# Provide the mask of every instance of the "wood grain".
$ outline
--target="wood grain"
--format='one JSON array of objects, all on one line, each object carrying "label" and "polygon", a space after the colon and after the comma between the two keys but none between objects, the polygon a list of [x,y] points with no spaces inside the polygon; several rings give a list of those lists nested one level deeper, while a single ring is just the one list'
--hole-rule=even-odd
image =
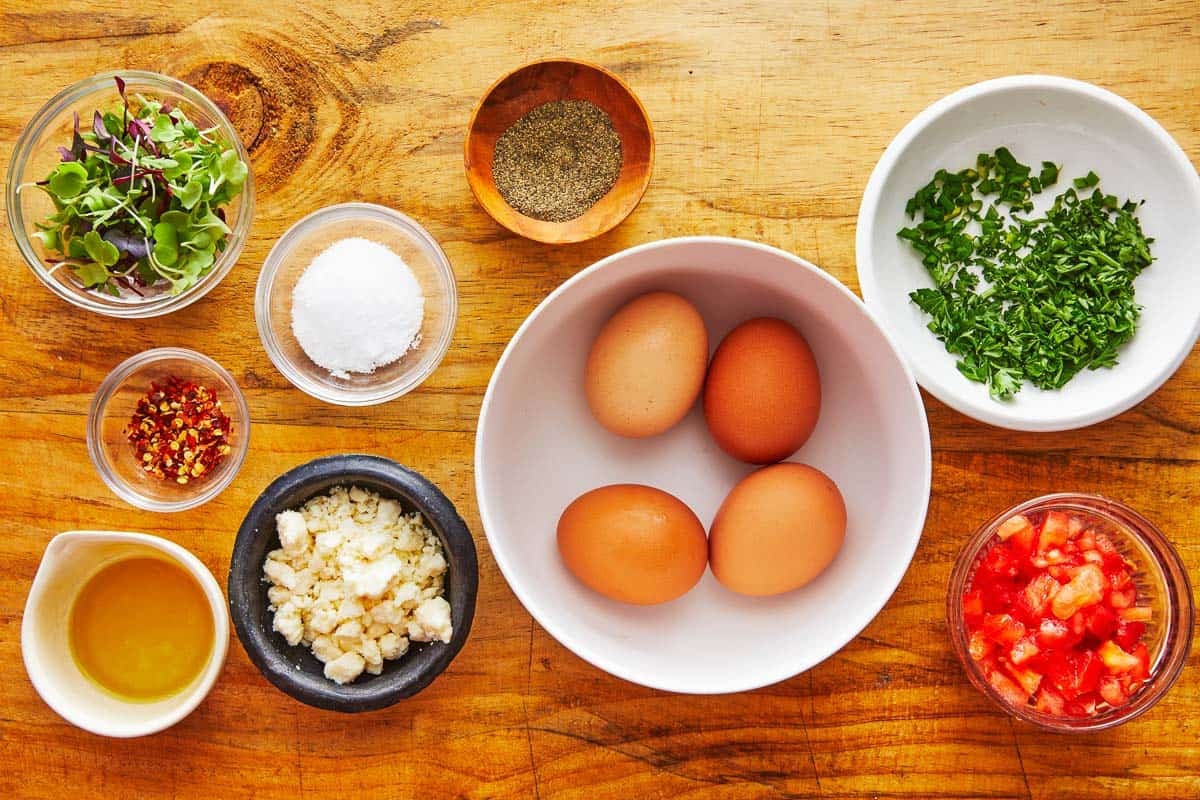
[{"label": "wood grain", "polygon": [[[48,96],[80,78],[115,67],[159,70],[190,81],[224,104],[250,147],[260,198],[251,238],[234,272],[202,302],[166,318],[130,324],[75,312],[45,291],[26,270],[10,237],[0,237],[0,666],[0,794],[25,798],[244,797],[349,796],[502,798],[897,797],[934,798],[1194,798],[1200,795],[1200,652],[1195,650],[1179,684],[1150,714],[1124,727],[1084,738],[1051,736],[1011,722],[968,685],[948,646],[941,607],[952,560],[966,534],[997,509],[1045,490],[1087,489],[1128,501],[1170,533],[1193,575],[1200,575],[1200,360],[1193,358],[1150,400],[1109,422],[1070,434],[1011,434],[972,422],[927,397],[935,457],[934,492],[924,537],[907,576],[880,616],[846,649],[804,675],[759,691],[727,697],[676,697],[626,684],[576,659],[530,620],[501,577],[483,539],[471,481],[473,433],[484,388],[508,338],[541,298],[580,268],[623,247],[669,236],[708,232],[757,239],[803,255],[855,289],[854,232],[858,200],[872,167],[895,132],[927,103],[970,82],[1011,73],[1046,72],[1086,79],[1121,93],[1156,117],[1196,161],[1200,144],[1200,9],[1195,2],[820,2],[547,0],[250,4],[232,0],[185,4],[0,0],[0,161],[6,165],[19,130]],[[282,471],[319,455],[349,451],[381,452],[426,473],[457,503],[480,545],[480,597],[473,636],[450,670],[424,693],[390,710],[347,719],[301,706],[267,685],[234,641],[222,680],[196,712],[172,730],[145,740],[107,741],[73,729],[47,709],[25,678],[18,645],[22,606],[42,550],[53,534],[71,528],[133,529],[166,534],[192,550],[223,578],[236,529],[255,495]],[[253,287],[267,249],[292,222],[321,205],[350,200],[381,202],[416,217],[440,240],[457,272],[462,306],[456,338],[444,363],[420,391],[382,407],[351,410],[322,405],[290,387],[261,351],[253,321]],[[474,104],[497,77],[528,61],[559,55],[598,63],[626,79],[647,108],[658,140],[654,178],[639,208],[612,232],[583,244],[552,248],[512,236],[475,205],[462,171],[463,135]],[[162,517],[125,507],[104,488],[87,460],[83,437],[87,403],[103,376],[123,358],[154,345],[195,345],[228,367],[246,390],[254,424],[251,450],[241,474],[220,498],[198,510]]]}]

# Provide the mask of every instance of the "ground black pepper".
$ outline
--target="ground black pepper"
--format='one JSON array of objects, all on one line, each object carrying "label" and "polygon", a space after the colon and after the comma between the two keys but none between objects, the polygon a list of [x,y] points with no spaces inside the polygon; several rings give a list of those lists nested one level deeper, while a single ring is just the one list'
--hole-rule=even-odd
[{"label": "ground black pepper", "polygon": [[607,113],[587,100],[551,101],[531,110],[505,131],[497,141],[492,166],[495,183],[500,193],[511,206],[524,215],[544,221],[561,222],[580,217],[613,187],[621,170],[622,162],[621,142]]}]

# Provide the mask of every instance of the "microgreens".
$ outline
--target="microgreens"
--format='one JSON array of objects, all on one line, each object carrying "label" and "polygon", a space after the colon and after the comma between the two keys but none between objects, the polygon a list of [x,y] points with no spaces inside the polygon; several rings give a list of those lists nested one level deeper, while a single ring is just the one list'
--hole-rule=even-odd
[{"label": "microgreens", "polygon": [[[1134,302],[1134,280],[1152,261],[1149,238],[1144,235],[1136,216],[1139,204],[1102,193],[1094,171],[1073,181],[1073,187],[1058,195],[1042,218],[1018,217],[1033,212],[1032,197],[1058,181],[1059,166],[1045,161],[1038,175],[1002,147],[992,155],[980,154],[975,168],[952,173],[942,169],[907,202],[906,213],[919,222],[898,232],[918,253],[935,286],[912,291],[909,298],[931,318],[927,326],[958,359],[957,369],[970,380],[986,383],[994,399],[1009,399],[1026,380],[1043,389],[1060,389],[1081,370],[1115,366],[1119,348],[1133,337],[1142,308]],[[994,197],[984,212],[985,198]]]},{"label": "microgreens", "polygon": [[95,111],[90,130],[82,130],[76,114],[71,148],[59,147],[61,161],[45,179],[34,184],[51,196],[57,212],[35,224],[34,236],[45,247],[47,264],[68,267],[84,287],[120,296],[123,289],[142,296],[141,288],[164,286],[174,296],[188,289],[211,270],[230,233],[223,207],[240,194],[249,169],[215,128],[201,129],[179,108],[139,94],[128,97],[123,79],[115,79],[122,102],[117,111]]}]

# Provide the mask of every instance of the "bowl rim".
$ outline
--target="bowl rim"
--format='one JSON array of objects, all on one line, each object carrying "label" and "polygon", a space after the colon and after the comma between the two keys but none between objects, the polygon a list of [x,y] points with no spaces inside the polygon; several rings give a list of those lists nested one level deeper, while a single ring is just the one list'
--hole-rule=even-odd
[{"label": "bowl rim", "polygon": [[[159,536],[136,532],[92,530],[70,530],[55,535],[46,546],[24,606],[20,635],[23,662],[31,683],[46,704],[68,722],[91,733],[112,738],[133,738],[153,734],[173,726],[188,716],[209,694],[222,673],[229,649],[230,619],[220,585],[205,564],[191,551],[179,544]],[[40,659],[26,642],[32,640],[39,623],[34,610],[42,603],[49,579],[42,570],[47,558],[56,555],[54,551],[78,540],[135,544],[164,553],[175,563],[190,574],[200,585],[210,606],[214,624],[214,639],[210,660],[190,688],[171,696],[184,698],[178,705],[141,725],[118,731],[85,720],[61,702],[42,668]]]},{"label": "bowl rim", "polygon": [[[361,407],[381,404],[398,398],[416,389],[439,367],[449,350],[458,320],[459,303],[457,281],[453,267],[438,241],[415,219],[397,210],[379,204],[355,201],[328,205],[311,212],[294,223],[276,240],[263,263],[255,288],[254,313],[260,340],[269,358],[279,372],[295,387],[314,398],[330,404],[348,407]],[[331,218],[367,217],[403,231],[414,239],[428,254],[435,270],[448,285],[445,294],[447,301],[446,324],[433,346],[434,356],[425,368],[392,387],[367,391],[346,391],[331,388],[304,375],[285,354],[271,325],[270,297],[278,272],[294,243]]]},{"label": "bowl rim", "polygon": [[[860,634],[880,613],[899,587],[912,562],[921,539],[928,512],[932,481],[932,449],[926,410],[912,372],[892,337],[860,299],[836,278],[801,257],[777,247],[735,237],[700,235],[670,238],[643,243],[612,254],[588,266],[559,285],[530,312],[510,339],[493,372],[483,399],[477,424],[474,453],[476,498],[482,525],[494,559],[511,590],[534,620],[561,644],[582,659],[605,672],[632,683],[663,691],[700,695],[725,694],[753,690],[781,682],[811,669],[838,652]],[[499,374],[534,321],[554,300],[594,273],[620,264],[622,260],[650,250],[670,248],[690,244],[708,244],[755,250],[782,258],[808,271],[850,300],[872,324],[895,357],[911,393],[909,397],[918,413],[917,420],[924,432],[922,454],[923,467],[919,494],[925,499],[914,521],[916,532],[909,549],[896,553],[904,558],[905,566],[890,589],[842,636],[838,645],[799,671],[790,666],[763,671],[758,677],[748,680],[731,674],[722,685],[699,689],[677,685],[667,676],[649,679],[626,668],[608,653],[594,648],[577,636],[567,633],[555,622],[546,620],[527,590],[512,580],[513,568],[504,546],[497,546],[493,531],[498,527],[485,500],[483,477],[488,459],[483,443]]]},{"label": "bowl rim", "polygon": [[[1182,675],[1191,648],[1195,614],[1191,585],[1186,566],[1175,547],[1158,526],[1127,504],[1096,493],[1074,492],[1057,492],[1034,497],[1002,510],[981,525],[963,545],[954,560],[946,594],[945,619],[952,648],[969,682],[1010,716],[1050,732],[1074,734],[1095,732],[1119,726],[1146,713],[1166,695]],[[1066,508],[1103,517],[1121,528],[1125,534],[1137,540],[1151,555],[1151,561],[1162,576],[1168,595],[1178,595],[1178,602],[1170,604],[1174,613],[1168,622],[1179,644],[1171,650],[1169,634],[1160,657],[1160,668],[1166,668],[1164,681],[1151,692],[1140,694],[1129,704],[1102,716],[1082,718],[1052,716],[1030,708],[1017,708],[1003,701],[990,685],[969,654],[962,616],[962,594],[976,567],[975,563],[984,549],[994,541],[999,524],[1016,514],[1028,513],[1057,508]],[[1181,580],[1174,583],[1173,574]]]},{"label": "bowl rim", "polygon": [[[38,110],[22,130],[15,144],[7,173],[6,199],[8,224],[16,244],[31,272],[57,296],[75,306],[107,317],[123,319],[143,319],[161,316],[186,307],[199,300],[219,284],[235,266],[249,236],[255,209],[254,175],[249,153],[238,132],[220,108],[198,89],[176,78],[152,70],[107,70],[76,82],[59,91]],[[165,294],[145,302],[119,306],[100,304],[88,296],[69,291],[51,277],[33,249],[17,192],[21,175],[39,137],[63,112],[65,107],[111,84],[116,77],[131,81],[143,81],[184,97],[214,119],[249,170],[238,200],[240,204],[238,218],[227,241],[227,245],[208,274],[191,287],[178,295]]]},{"label": "bowl rim", "polygon": [[[94,394],[88,411],[86,441],[89,458],[102,480],[114,494],[134,507],[150,511],[170,513],[195,508],[218,496],[237,477],[248,451],[251,429],[251,419],[247,402],[239,384],[228,371],[212,358],[191,349],[179,347],[158,347],[139,352],[121,362],[106,377]],[[112,395],[140,368],[169,359],[184,360],[212,372],[232,389],[231,396],[241,420],[242,431],[229,455],[229,466],[219,479],[201,484],[201,491],[179,500],[163,501],[147,497],[121,478],[109,465],[103,453],[103,430],[104,412]]]},{"label": "bowl rim", "polygon": [[[489,85],[474,106],[467,125],[463,148],[463,162],[468,184],[477,205],[487,213],[488,217],[512,233],[539,243],[555,245],[576,244],[597,238],[611,231],[626,220],[640,204],[651,182],[656,153],[656,139],[652,121],[645,107],[638,96],[623,78],[602,66],[585,60],[568,57],[548,57],[528,62],[504,74]],[[476,135],[476,123],[480,111],[499,86],[514,76],[528,69],[546,64],[570,64],[597,72],[614,81],[631,99],[647,129],[648,148],[647,167],[628,211],[605,227],[587,235],[563,235],[574,220],[559,222],[534,220],[541,224],[551,226],[560,233],[541,236],[517,230],[494,216],[484,203],[471,172],[470,145]]]},{"label": "bowl rim", "polygon": [[[347,713],[354,713],[384,709],[425,689],[448,668],[467,642],[472,627],[478,594],[478,556],[473,536],[454,504],[434,483],[420,473],[386,457],[363,453],[347,453],[320,457],[288,469],[263,489],[247,512],[236,534],[227,579],[228,604],[233,627],[249,659],[271,684],[294,699],[316,708]],[[461,597],[446,598],[452,605],[461,604],[463,617],[452,633],[451,641],[443,644],[433,661],[411,681],[370,687],[374,692],[354,691],[364,685],[351,683],[341,687],[331,681],[320,689],[297,680],[293,670],[278,667],[267,660],[264,653],[279,650],[272,641],[272,635],[247,622],[247,598],[256,591],[266,592],[266,584],[261,575],[261,566],[248,564],[248,552],[258,537],[277,536],[274,526],[262,524],[279,498],[294,491],[308,491],[308,485],[326,482],[330,477],[344,478],[342,485],[352,485],[356,478],[365,477],[403,489],[399,491],[446,540],[462,543],[465,563],[458,566],[464,583]]]},{"label": "bowl rim", "polygon": [[[990,79],[963,87],[931,103],[904,126],[888,145],[873,169],[863,194],[857,217],[855,245],[858,280],[866,305],[874,311],[882,324],[888,320],[882,310],[888,304],[875,278],[878,267],[869,256],[874,225],[882,204],[884,184],[909,147],[932,123],[971,101],[984,96],[1016,90],[1049,89],[1078,94],[1103,104],[1138,123],[1170,154],[1173,167],[1187,177],[1194,195],[1200,200],[1200,176],[1179,144],[1154,118],[1130,101],[1112,91],[1081,80],[1048,74],[1022,74]],[[1153,378],[1135,391],[1096,409],[1052,418],[1022,417],[1002,412],[990,398],[985,405],[952,385],[940,381],[905,347],[900,352],[915,372],[919,385],[944,404],[973,419],[1004,429],[1037,432],[1072,430],[1105,421],[1136,406],[1158,389],[1178,370],[1200,336],[1200,315],[1199,311],[1194,318],[1191,333],[1168,364]]]}]

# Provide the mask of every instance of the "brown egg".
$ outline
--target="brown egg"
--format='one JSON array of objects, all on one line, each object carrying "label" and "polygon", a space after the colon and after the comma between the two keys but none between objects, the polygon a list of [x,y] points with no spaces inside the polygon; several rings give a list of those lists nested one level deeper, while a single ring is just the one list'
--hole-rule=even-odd
[{"label": "brown egg", "polygon": [[569,505],[560,518],[557,529],[557,541],[561,557],[570,571],[588,587],[614,600],[643,605],[666,602],[684,594],[700,580],[707,562],[707,543],[703,526],[693,512],[673,495],[651,487],[629,483],[602,487],[583,494]]},{"label": "brown egg", "polygon": [[847,518],[844,500],[835,483],[821,471],[807,465],[784,463],[760,469],[738,483],[723,502],[712,524],[709,539],[709,554],[712,571],[720,582],[733,591],[752,596],[775,595],[801,587],[816,578],[833,560],[844,542]]},{"label": "brown egg", "polygon": [[690,302],[674,293],[653,292],[636,298],[617,311],[604,326],[591,347],[585,370],[585,389],[587,401],[595,418],[609,431],[622,436],[640,438],[660,434],[675,425],[688,413],[702,389],[708,354],[707,332],[700,314]]},{"label": "brown egg", "polygon": [[728,334],[714,353],[704,388],[704,413],[711,434],[722,449],[735,458],[752,464],[769,464],[787,458],[809,439],[818,419],[821,397],[818,369],[811,349],[797,330],[780,319],[758,318],[744,322]]}]

